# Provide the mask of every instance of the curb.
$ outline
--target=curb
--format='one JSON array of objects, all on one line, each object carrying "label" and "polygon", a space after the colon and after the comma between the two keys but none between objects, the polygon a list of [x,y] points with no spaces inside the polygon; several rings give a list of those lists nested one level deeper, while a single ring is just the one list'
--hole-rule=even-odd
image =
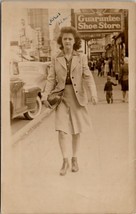
[{"label": "curb", "polygon": [[16,133],[13,135],[12,134],[11,140],[12,138],[12,143],[16,143],[22,138],[26,135],[30,133],[29,132],[35,128],[41,123],[43,119],[51,114],[54,110],[54,108],[52,109],[47,108],[49,109],[45,109],[45,111],[44,111],[36,118],[31,121],[26,125],[22,128]]}]

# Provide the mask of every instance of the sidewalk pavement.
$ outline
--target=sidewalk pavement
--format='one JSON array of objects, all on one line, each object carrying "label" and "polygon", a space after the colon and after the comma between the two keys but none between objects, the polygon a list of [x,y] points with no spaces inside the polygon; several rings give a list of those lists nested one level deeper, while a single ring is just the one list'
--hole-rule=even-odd
[{"label": "sidewalk pavement", "polygon": [[[81,135],[81,142],[79,156],[78,160],[80,169],[77,173],[68,172],[66,176],[59,176],[59,171],[62,164],[62,158],[58,142],[58,137],[57,132],[54,131],[55,127],[54,123],[55,115],[53,111],[49,117],[44,118],[41,123],[26,136],[25,136],[16,144],[11,145],[10,154],[10,163],[6,178],[6,189],[4,197],[6,202],[5,213],[12,213],[16,214],[25,213],[34,213],[39,214],[46,213],[59,214],[63,213],[75,214],[79,213],[84,214],[86,213],[91,214],[109,214],[111,213],[126,214],[132,213],[132,204],[133,198],[130,180],[129,179],[129,162],[128,139],[128,103],[123,103],[115,99],[115,103],[108,105],[104,99],[104,94],[102,98],[101,97],[103,93],[101,90],[103,88],[104,78],[95,76],[96,82],[98,89],[98,95],[101,100],[96,106],[90,105],[89,109],[92,126],[89,133],[85,133]],[[71,158],[71,139],[69,135],[68,141],[69,155],[69,161]],[[121,99],[120,91],[119,87],[115,94]]]},{"label": "sidewalk pavement", "polygon": [[[33,213],[40,214],[45,213],[60,214],[68,213],[74,214],[78,213],[85,214],[92,214],[96,213],[101,214],[108,214],[112,213],[125,214],[131,213],[130,210],[131,209],[130,202],[132,198],[130,188],[131,184],[129,180],[128,151],[128,132],[127,109],[127,104],[119,103],[110,105],[101,103],[95,106],[90,106],[90,116],[92,119],[93,126],[89,133],[81,135],[81,143],[78,161],[80,169],[77,173],[68,172],[66,176],[59,176],[59,171],[62,164],[62,158],[58,142],[58,137],[57,132],[54,131],[54,112],[47,117],[34,129],[26,136],[24,137],[16,144],[11,145],[11,156],[9,170],[6,177],[7,183],[5,184],[6,188],[4,197],[6,202],[5,213],[12,213],[16,214],[25,213]],[[69,161],[71,158],[71,139],[69,135],[68,141],[69,155],[68,153]]]}]

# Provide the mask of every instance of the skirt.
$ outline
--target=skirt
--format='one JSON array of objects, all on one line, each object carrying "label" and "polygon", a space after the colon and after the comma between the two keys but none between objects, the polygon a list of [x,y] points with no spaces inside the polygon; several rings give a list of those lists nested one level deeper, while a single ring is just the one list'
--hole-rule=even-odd
[{"label": "skirt", "polygon": [[87,106],[80,106],[77,99],[72,85],[66,85],[63,98],[61,102],[56,109],[55,116],[55,127],[56,131],[62,131],[68,134],[76,134],[84,132],[89,131],[90,127],[90,120]]}]

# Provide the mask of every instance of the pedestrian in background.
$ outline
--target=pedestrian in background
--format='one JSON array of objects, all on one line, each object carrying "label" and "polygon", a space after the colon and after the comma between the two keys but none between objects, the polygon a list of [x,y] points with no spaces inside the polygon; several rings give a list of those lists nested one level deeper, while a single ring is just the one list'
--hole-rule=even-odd
[{"label": "pedestrian in background", "polygon": [[128,65],[128,57],[125,57],[124,59],[124,63],[121,67],[120,75],[119,76],[119,80],[121,84],[122,95],[123,97],[122,101],[125,102],[127,92],[129,89],[128,78],[129,74]]},{"label": "pedestrian in background", "polygon": [[91,72],[94,73],[94,63],[92,59],[88,61],[88,65],[89,67]]},{"label": "pedestrian in background", "polygon": [[104,76],[104,60],[101,65],[101,76]]},{"label": "pedestrian in background", "polygon": [[106,98],[108,105],[110,102],[113,103],[113,87],[111,86],[115,86],[118,84],[116,84],[111,81],[111,77],[109,75],[107,78],[107,82],[105,84],[104,88],[104,92],[106,92]]},{"label": "pedestrian in background", "polygon": [[109,73],[109,62],[107,56],[104,61],[104,76],[107,77]]},{"label": "pedestrian in background", "polygon": [[91,72],[91,64],[92,64],[90,59],[89,61],[88,59],[88,65]]},{"label": "pedestrian in background", "polygon": [[[63,96],[62,100],[55,110],[56,113],[55,126],[56,131],[58,131],[58,136],[60,148],[62,153],[63,161],[62,167],[60,171],[60,175],[65,175],[69,167],[68,154],[68,134],[71,134],[72,138],[72,157],[71,162],[72,166],[71,168],[72,172],[78,172],[79,168],[77,160],[80,142],[80,133],[87,131],[90,127],[90,117],[88,114],[88,108],[87,110],[88,101],[90,101],[95,105],[97,101],[97,95],[96,86],[94,81],[93,76],[89,69],[86,55],[77,52],[81,45],[81,40],[75,28],[71,27],[63,27],[60,32],[60,35],[57,41],[60,46],[61,52],[57,56],[52,59],[52,63],[50,71],[48,76],[47,81],[44,97],[44,102],[46,106],[49,106],[48,100],[48,95],[54,91],[64,90]],[[87,91],[89,92],[90,96],[88,100],[87,94],[84,87],[87,87]]]},{"label": "pedestrian in background", "polygon": [[111,56],[109,59],[109,71],[108,75],[111,76],[113,76],[113,72],[112,74],[113,68],[113,61]]},{"label": "pedestrian in background", "polygon": [[98,75],[99,76],[101,76],[101,67],[102,63],[100,58],[97,63]]}]

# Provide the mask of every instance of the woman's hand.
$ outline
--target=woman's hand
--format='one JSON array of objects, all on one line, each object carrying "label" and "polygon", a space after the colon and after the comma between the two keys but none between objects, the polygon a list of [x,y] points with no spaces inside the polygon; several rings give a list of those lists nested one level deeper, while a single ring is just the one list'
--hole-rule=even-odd
[{"label": "woman's hand", "polygon": [[43,100],[42,102],[45,106],[47,108],[52,108],[52,107],[47,100]]},{"label": "woman's hand", "polygon": [[43,92],[42,97],[42,102],[46,108],[52,108],[52,107],[47,100],[47,97]]},{"label": "woman's hand", "polygon": [[97,103],[97,99],[96,98],[92,96],[91,101],[93,105],[96,105]]}]

